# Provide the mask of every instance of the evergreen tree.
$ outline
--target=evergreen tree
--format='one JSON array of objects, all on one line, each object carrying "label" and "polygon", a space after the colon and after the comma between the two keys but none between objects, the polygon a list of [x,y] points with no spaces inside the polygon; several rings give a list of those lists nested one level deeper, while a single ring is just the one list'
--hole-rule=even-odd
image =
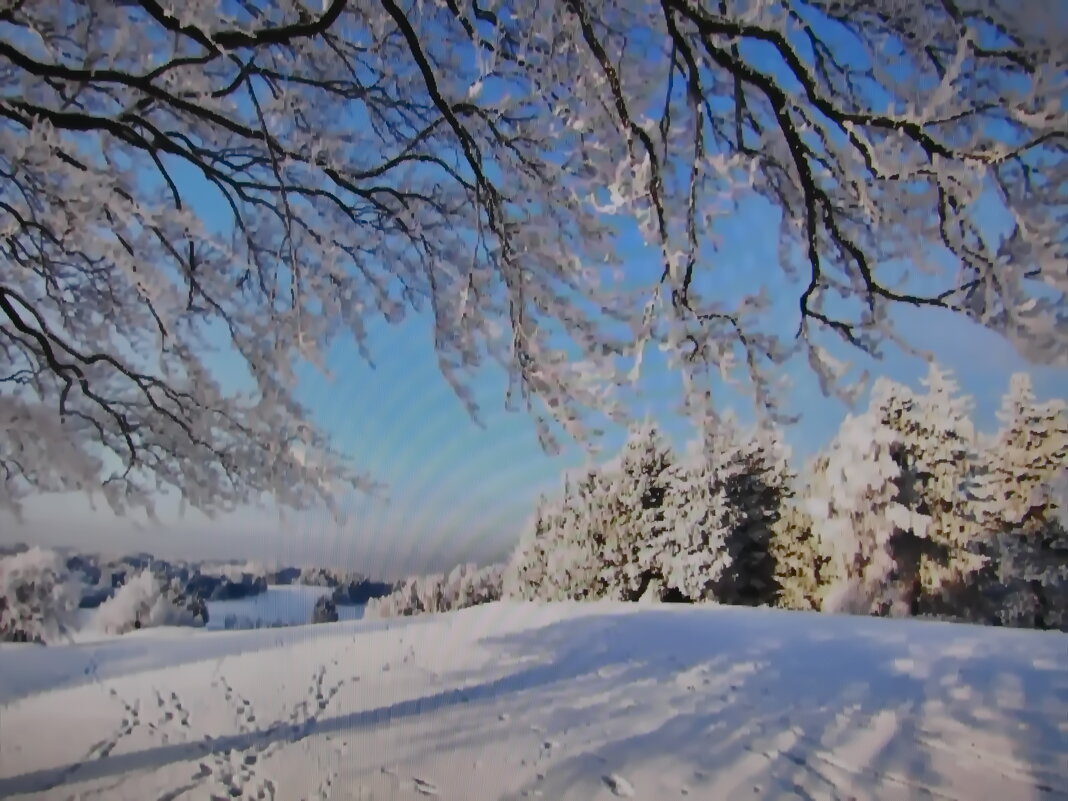
[{"label": "evergreen tree", "polygon": [[715,588],[731,564],[732,557],[727,548],[727,540],[735,518],[727,504],[725,494],[712,475],[710,467],[705,461],[690,465],[679,465],[673,470],[666,499],[666,525],[663,536],[655,545],[657,573],[662,577],[661,600],[683,600],[691,602],[715,600]]},{"label": "evergreen tree", "polygon": [[983,507],[984,520],[995,536],[994,563],[989,575],[994,584],[988,587],[1000,622],[1007,625],[1068,630],[1068,536],[1064,520],[1065,485],[1068,480],[1068,414],[1064,401],[1037,402],[1027,374],[1014,375],[998,416],[1003,425],[988,453],[986,482],[990,497]]},{"label": "evergreen tree", "polygon": [[784,504],[791,495],[792,476],[787,465],[786,453],[774,429],[758,430],[744,436],[733,424],[715,429],[706,446],[709,471],[723,497],[723,504],[730,512],[725,546],[731,561],[714,588],[716,599],[722,603],[753,605],[772,604],[778,594],[773,553],[770,547],[774,529],[780,519]]},{"label": "evergreen tree", "polygon": [[671,449],[655,427],[646,425],[632,429],[618,460],[618,469],[600,471],[599,494],[590,495],[591,511],[589,531],[600,555],[602,567],[594,588],[594,597],[635,602],[644,595],[653,581],[661,577],[657,562],[660,545],[664,539],[666,506],[673,476],[674,457]]},{"label": "evergreen tree", "polygon": [[810,611],[817,611],[821,609],[825,592],[830,581],[829,561],[814,531],[812,516],[805,510],[802,499],[794,499],[784,503],[779,519],[775,522],[769,550],[773,559],[775,584],[778,589],[775,605],[787,609]]},{"label": "evergreen tree", "polygon": [[732,417],[711,421],[705,430],[697,457],[673,470],[666,505],[668,522],[663,545],[657,548],[665,586],[689,601],[713,600],[726,604],[760,605],[773,603],[778,593],[771,544],[773,532],[789,490],[790,477],[781,446],[771,431],[741,432]]},{"label": "evergreen tree", "polygon": [[891,576],[902,603],[907,605],[909,613],[975,618],[981,611],[976,608],[975,577],[985,561],[981,554],[984,531],[975,509],[978,455],[974,431],[970,418],[972,399],[962,396],[951,374],[932,363],[928,375],[922,380],[927,392],[917,396],[907,388],[883,379],[874,390],[870,409],[880,422],[896,435],[890,452],[900,471],[894,480],[897,502],[927,521],[924,527],[898,530],[890,541],[895,566]]},{"label": "evergreen tree", "polygon": [[827,558],[826,570],[830,586],[823,600],[823,608],[830,611],[901,616],[910,615],[912,602],[911,582],[902,580],[898,570],[905,544],[925,536],[930,519],[903,504],[897,483],[903,472],[896,457],[903,446],[902,438],[870,411],[860,416],[847,415],[830,447],[817,461],[806,505],[822,550]]},{"label": "evergreen tree", "polygon": [[717,600],[726,603],[758,604],[773,603],[777,590],[771,546],[772,531],[788,489],[789,475],[778,443],[766,435],[744,437],[731,421],[724,421],[707,434],[698,453],[686,463],[678,463],[664,438],[651,426],[633,428],[617,459],[567,483],[559,503],[540,502],[532,524],[524,535],[507,570],[506,594],[512,598],[692,601]]},{"label": "evergreen tree", "polygon": [[660,583],[655,561],[657,544],[663,539],[664,507],[673,461],[672,451],[653,426],[633,427],[617,459],[571,480],[566,478],[561,498],[555,503],[542,500],[506,571],[505,590],[507,597],[548,600],[583,599],[637,600]]},{"label": "evergreen tree", "polygon": [[547,554],[546,579],[542,597],[548,600],[577,600],[609,597],[604,591],[608,571],[604,564],[610,558],[605,554],[610,511],[613,505],[608,497],[610,485],[598,470],[589,470],[584,476],[566,485],[562,505],[555,519],[554,531]]},{"label": "evergreen tree", "polygon": [[559,512],[553,509],[546,497],[542,495],[538,499],[532,519],[524,529],[519,542],[504,570],[503,581],[503,597],[519,600],[534,600],[539,598],[545,584],[548,564],[548,555],[547,550],[551,545],[551,540],[557,533],[554,516]]}]

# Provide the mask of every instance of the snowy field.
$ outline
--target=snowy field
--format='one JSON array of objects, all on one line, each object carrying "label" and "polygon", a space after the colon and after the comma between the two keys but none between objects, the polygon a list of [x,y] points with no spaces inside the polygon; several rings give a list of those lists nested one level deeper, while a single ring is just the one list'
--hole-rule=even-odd
[{"label": "snowy field", "polygon": [[[331,594],[331,588],[307,585],[269,585],[266,591],[258,595],[240,599],[223,601],[207,601],[209,619],[206,629],[211,631],[225,629],[227,617],[233,615],[238,629],[304,625],[310,622],[315,603],[321,596]],[[76,616],[78,629],[71,634],[72,639],[80,642],[100,639],[101,635],[95,628],[94,619],[97,609],[79,609]],[[338,605],[337,610],[340,621],[350,621],[362,619],[366,605]]]},{"label": "snowy field", "polygon": [[3,645],[0,656],[0,797],[151,800],[256,798],[297,799],[614,799],[919,799],[1016,800],[1068,798],[1068,638],[1065,634],[734,608],[596,604],[541,606],[498,603],[446,615],[238,632],[150,629],[109,641],[53,647]]},{"label": "snowy field", "polygon": [[[302,625],[310,622],[315,603],[321,596],[330,594],[333,590],[328,587],[297,585],[269,585],[266,592],[246,598],[226,601],[207,601],[208,619],[207,630],[218,630],[224,628],[225,618],[232,613],[240,623],[257,622],[264,626],[279,625],[285,626]],[[363,617],[364,606],[340,606],[336,607],[341,621],[357,620]],[[249,627],[240,624],[239,628]]]}]

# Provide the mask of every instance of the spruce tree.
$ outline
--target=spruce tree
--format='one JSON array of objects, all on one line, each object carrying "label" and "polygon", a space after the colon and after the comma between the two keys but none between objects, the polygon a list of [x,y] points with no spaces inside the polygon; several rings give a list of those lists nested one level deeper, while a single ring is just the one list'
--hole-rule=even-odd
[{"label": "spruce tree", "polygon": [[998,583],[989,587],[1000,623],[1016,626],[1068,629],[1068,536],[1065,525],[1064,488],[1068,478],[1068,413],[1064,401],[1037,402],[1027,374],[1014,374],[998,415],[1003,425],[987,455],[989,499],[984,506],[985,521],[996,538],[992,575]]},{"label": "spruce tree", "polygon": [[817,611],[821,609],[825,592],[830,582],[829,558],[822,547],[814,530],[812,517],[804,508],[804,497],[792,499],[784,503],[779,518],[775,523],[769,549],[773,559],[775,585],[777,589],[775,605],[787,609],[806,611]]},{"label": "spruce tree", "polygon": [[916,395],[904,386],[881,380],[872,395],[871,412],[896,436],[890,452],[900,471],[895,479],[898,503],[926,520],[924,527],[898,530],[890,543],[895,566],[892,577],[902,603],[908,605],[909,613],[971,618],[980,614],[972,588],[985,560],[981,554],[984,530],[976,512],[978,452],[971,417],[972,399],[962,396],[951,374],[933,363],[922,382],[927,392]]}]

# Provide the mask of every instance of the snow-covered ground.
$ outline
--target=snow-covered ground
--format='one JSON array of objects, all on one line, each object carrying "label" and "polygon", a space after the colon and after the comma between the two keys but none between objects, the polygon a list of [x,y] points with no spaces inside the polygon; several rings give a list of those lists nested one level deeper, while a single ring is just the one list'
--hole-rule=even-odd
[{"label": "snow-covered ground", "polygon": [[815,799],[1048,799],[1068,797],[1068,635],[1053,633],[732,608],[595,604],[527,605],[497,603],[445,615],[237,632],[153,629],[109,641],[51,647],[0,646],[0,796],[64,799],[426,799],[658,799],[810,798]]}]

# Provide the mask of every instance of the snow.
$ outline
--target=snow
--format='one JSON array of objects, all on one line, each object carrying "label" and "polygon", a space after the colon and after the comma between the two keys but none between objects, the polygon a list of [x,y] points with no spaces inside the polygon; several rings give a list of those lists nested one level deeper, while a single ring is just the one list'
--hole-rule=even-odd
[{"label": "snow", "polygon": [[173,593],[166,592],[160,578],[148,570],[142,570],[119,588],[112,597],[104,601],[90,618],[88,627],[102,633],[121,634],[143,627],[195,625],[193,613],[175,603]]},{"label": "snow", "polygon": [[[310,623],[315,603],[319,598],[332,592],[332,588],[324,586],[302,585],[268,585],[267,590],[260,594],[239,599],[206,602],[209,614],[208,624],[205,628],[212,631],[225,629],[227,616],[234,616],[236,629],[265,628],[276,626],[298,626]],[[96,609],[76,611],[77,630],[69,632],[70,639],[80,642],[98,641],[103,635],[97,630]],[[339,605],[337,608],[341,621],[361,619],[365,614],[366,605]]]},{"label": "snow", "polygon": [[[302,625],[310,622],[315,603],[322,596],[331,594],[332,588],[324,586],[296,585],[268,585],[267,590],[260,594],[240,599],[223,601],[207,601],[209,616],[207,628],[213,630],[223,629],[227,615],[235,615],[241,628],[253,628],[247,622],[268,626],[276,625],[287,626]],[[338,613],[341,620],[356,620],[363,616],[364,606],[346,606],[338,605]]]},{"label": "snow", "polygon": [[48,647],[3,645],[0,655],[0,797],[154,799],[265,798],[288,799],[610,799],[845,798],[868,799],[1051,799],[1068,795],[1068,634],[714,606],[664,606],[606,603],[527,604],[498,602],[442,615],[230,632],[162,628],[142,630],[113,640]]}]

